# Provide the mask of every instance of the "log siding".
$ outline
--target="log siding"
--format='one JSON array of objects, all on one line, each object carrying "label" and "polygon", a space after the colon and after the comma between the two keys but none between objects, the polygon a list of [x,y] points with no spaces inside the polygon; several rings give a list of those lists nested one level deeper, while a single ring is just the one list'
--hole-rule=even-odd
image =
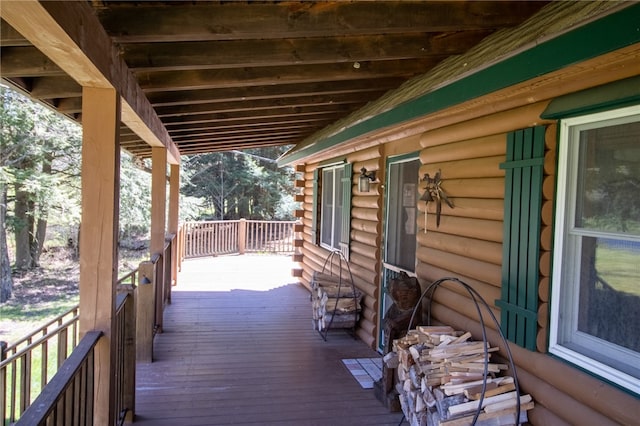
[{"label": "log siding", "polygon": [[[522,391],[532,395],[537,405],[529,414],[531,424],[592,424],[605,425],[637,423],[640,402],[637,397],[548,354],[550,281],[553,253],[553,232],[557,158],[557,122],[544,114],[550,102],[561,96],[639,75],[640,45],[635,41],[617,50],[587,57],[549,73],[533,77],[457,105],[434,110],[415,108],[403,115],[402,108],[391,109],[384,114],[397,116],[397,122],[369,128],[365,135],[351,135],[348,131],[317,144],[305,154],[303,149],[290,157],[306,161],[306,175],[312,174],[319,162],[330,158],[367,157],[367,170],[376,169],[369,161],[377,161],[379,182],[385,182],[384,164],[388,157],[418,151],[421,163],[420,174],[441,172],[443,188],[455,205],[453,209],[443,204],[440,226],[436,226],[435,205],[418,202],[416,274],[423,288],[441,277],[454,276],[469,284],[490,304],[492,312],[499,318],[501,313],[495,301],[501,298],[505,188],[505,171],[499,168],[506,159],[507,135],[512,131],[545,125],[540,238],[537,291],[537,328],[534,351],[510,343]],[[365,298],[367,318],[359,335],[369,337],[371,324],[379,325],[378,306],[381,253],[380,246],[383,234],[384,191],[376,186],[374,192],[366,195],[354,192],[351,228],[351,246],[357,260],[358,285],[369,289]],[[482,332],[476,309],[467,292],[457,286],[445,284],[436,292],[431,311],[433,321],[471,332],[479,339]],[[487,321],[487,333],[490,342],[499,342],[499,335],[495,325]],[[376,284],[372,287],[362,284],[367,269],[374,274]],[[305,243],[305,249],[321,260],[323,252]],[[367,155],[377,149],[381,152],[375,160]],[[370,114],[369,125],[379,119],[375,114]],[[354,171],[361,167],[354,159]],[[424,114],[417,118],[418,109]],[[425,211],[428,215],[425,229]]]}]

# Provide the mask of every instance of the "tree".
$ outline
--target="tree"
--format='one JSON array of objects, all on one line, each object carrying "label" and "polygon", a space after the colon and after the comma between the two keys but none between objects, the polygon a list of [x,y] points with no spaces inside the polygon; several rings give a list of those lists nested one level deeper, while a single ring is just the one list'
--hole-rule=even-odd
[{"label": "tree", "polygon": [[294,191],[292,175],[293,171],[289,168],[278,168],[275,159],[284,152],[284,147],[276,147],[239,151],[202,154],[184,160],[189,170],[184,174],[183,193],[188,196],[199,197],[204,201],[204,217],[215,219],[288,219],[292,217],[292,209],[283,209],[283,205],[288,205]]},{"label": "tree", "polygon": [[144,234],[148,232],[150,228],[151,180],[151,175],[141,167],[131,155],[127,153],[122,153],[121,158],[120,187],[120,236],[121,240],[127,236]]},{"label": "tree", "polygon": [[[4,86],[0,86],[0,133],[2,144],[0,148],[0,198],[3,202],[0,226],[2,234],[0,238],[2,282],[2,295],[10,295],[12,286],[8,262],[6,235],[7,227],[15,234],[16,245],[15,268],[27,269],[38,265],[40,254],[42,250],[46,232],[48,216],[52,208],[63,208],[64,204],[75,201],[64,192],[68,188],[79,187],[79,166],[81,139],[80,127],[69,120]],[[13,212],[8,208],[13,203]]]}]

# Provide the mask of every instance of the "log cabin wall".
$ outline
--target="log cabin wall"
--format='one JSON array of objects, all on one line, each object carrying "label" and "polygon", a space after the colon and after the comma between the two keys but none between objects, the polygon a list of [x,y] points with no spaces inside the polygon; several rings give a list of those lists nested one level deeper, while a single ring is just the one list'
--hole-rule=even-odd
[{"label": "log cabin wall", "polygon": [[[362,168],[379,173],[383,168],[382,146],[375,146],[364,150],[350,153],[342,158],[353,165],[351,211],[351,224],[349,266],[353,275],[355,285],[364,295],[362,302],[362,314],[355,334],[369,346],[374,347],[377,330],[380,264],[381,206],[382,200],[380,178],[372,183],[369,193],[358,192],[358,177]],[[309,288],[313,272],[322,270],[326,259],[330,252],[316,243],[313,233],[313,202],[314,170],[321,168],[321,163],[305,164],[303,175],[304,181],[302,209],[304,213],[302,220],[303,224],[302,238],[304,242],[301,249],[302,259],[302,283]],[[348,276],[347,268],[343,268],[342,276]],[[339,272],[334,270],[334,275]]]},{"label": "log cabin wall", "polygon": [[[437,228],[434,213],[435,206],[419,203],[417,259],[416,272],[423,287],[435,280],[447,276],[457,277],[469,284],[490,304],[492,312],[500,319],[496,300],[501,299],[505,212],[505,171],[499,167],[506,160],[507,136],[518,130],[544,126],[544,158],[540,213],[540,250],[538,256],[538,305],[537,328],[532,350],[513,344],[509,345],[517,367],[517,374],[523,392],[531,394],[537,407],[528,413],[531,423],[538,425],[584,424],[588,425],[637,424],[639,405],[637,397],[548,354],[549,307],[557,147],[557,124],[555,120],[541,120],[541,116],[552,99],[639,75],[640,46],[635,38],[633,44],[586,58],[582,62],[564,65],[553,72],[538,76],[458,105],[444,106],[442,110],[422,111],[430,103],[406,102],[407,107],[398,106],[393,112],[407,121],[398,120],[393,126],[381,103],[377,112],[383,117],[378,121],[371,119],[362,135],[352,138],[349,131],[343,140],[336,136],[317,151],[310,149],[293,157],[307,161],[305,169],[305,194],[313,194],[313,170],[331,158],[352,159],[379,146],[378,181],[384,182],[384,166],[389,156],[413,152],[405,143],[417,135],[421,164],[420,175],[442,171],[442,187],[456,205],[453,209],[443,206],[441,224]],[[445,285],[438,290],[431,311],[434,321],[472,332],[477,340],[483,335],[473,302],[464,291],[452,285]],[[352,247],[374,248],[376,262],[365,266],[374,274],[377,289],[381,256],[380,249],[384,228],[383,219],[384,193],[379,186],[374,188],[379,213],[364,220],[352,215],[351,236]],[[377,291],[371,287],[365,300],[366,320],[358,335],[371,345],[375,341],[375,333],[366,332],[379,323]],[[310,234],[304,234],[304,278],[308,282],[314,269],[322,266],[326,252],[313,244]],[[304,205],[305,233],[310,233],[311,201],[306,195]],[[493,345],[501,341],[495,325],[487,321],[487,337]],[[450,96],[477,88],[453,82]],[[426,76],[433,79],[434,98],[439,97],[437,76]],[[424,232],[424,208],[429,210],[427,233]],[[359,275],[356,286],[369,284]],[[355,162],[352,167],[355,175],[362,165]],[[414,116],[417,110],[424,112],[423,118]],[[353,199],[363,196],[354,189]],[[555,53],[543,59],[548,61],[555,57]],[[533,61],[528,61],[523,67],[533,66]],[[376,111],[365,111],[373,117]],[[357,209],[357,200],[351,208]],[[419,100],[429,100],[426,95]]]},{"label": "log cabin wall", "polygon": [[[538,300],[538,329],[535,352],[510,343],[522,391],[531,394],[537,407],[528,413],[532,424],[634,424],[639,402],[634,397],[547,355],[549,280],[551,271],[553,206],[555,187],[557,128],[555,122],[540,122],[540,105],[529,108],[520,108],[423,133],[421,137],[421,174],[441,171],[443,188],[455,205],[453,209],[443,204],[440,226],[436,226],[435,205],[419,204],[421,214],[418,222],[417,275],[423,287],[442,277],[457,277],[473,287],[489,304],[495,316],[500,319],[500,312],[495,303],[501,296],[501,267],[503,260],[503,224],[505,173],[499,166],[505,161],[507,132],[536,125],[545,124],[545,149],[542,194]],[[475,307],[466,290],[451,283],[442,285],[435,294],[431,307],[432,321],[471,331],[476,339],[482,339],[481,327]],[[489,340],[495,345],[500,339],[495,326],[485,314]],[[425,206],[429,213],[426,233],[424,227]],[[510,114],[511,120],[505,120],[505,114]]]}]

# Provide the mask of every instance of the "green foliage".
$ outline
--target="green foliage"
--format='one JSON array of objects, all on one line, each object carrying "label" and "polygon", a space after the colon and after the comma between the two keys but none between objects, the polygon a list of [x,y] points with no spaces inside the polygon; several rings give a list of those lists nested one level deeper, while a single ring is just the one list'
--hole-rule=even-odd
[{"label": "green foliage", "polygon": [[125,238],[131,236],[147,234],[150,228],[151,183],[151,175],[139,167],[129,153],[122,153],[121,158],[120,183],[120,228],[121,238]]},{"label": "green foliage", "polygon": [[285,151],[287,147],[274,147],[248,150],[243,152],[238,151],[203,154],[185,159],[183,166],[188,169],[183,173],[182,193],[202,200],[200,216],[196,219],[230,220],[242,218],[260,220],[268,220],[277,219],[288,220],[293,217],[293,180],[293,170],[289,168],[278,168],[275,159]]}]

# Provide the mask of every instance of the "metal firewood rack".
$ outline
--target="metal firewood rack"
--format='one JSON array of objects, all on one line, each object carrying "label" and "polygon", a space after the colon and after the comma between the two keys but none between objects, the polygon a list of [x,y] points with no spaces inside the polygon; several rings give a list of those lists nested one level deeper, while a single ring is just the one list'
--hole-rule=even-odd
[{"label": "metal firewood rack", "polygon": [[[352,333],[355,337],[355,331],[361,310],[359,306],[360,293],[356,288],[354,284],[353,274],[352,274],[349,263],[343,253],[338,250],[333,250],[325,259],[321,272],[327,275],[334,276],[334,265],[337,265],[338,276],[338,292],[331,317],[328,324],[322,330],[318,327],[318,332],[325,342],[326,341],[328,332],[332,327],[333,322],[336,315],[342,287],[347,285],[347,281],[351,288],[351,296],[354,302],[354,307],[353,314],[354,318],[352,327],[350,327]],[[343,262],[348,273],[348,281],[343,276]],[[349,327],[339,327],[348,330]]]},{"label": "metal firewood rack", "polygon": [[[488,375],[488,341],[482,307],[488,313],[495,326],[507,355],[509,367],[513,376],[516,394],[516,401],[520,400],[521,393],[517,376],[517,371],[507,339],[504,335],[497,319],[491,310],[488,303],[484,299],[475,289],[460,279],[455,277],[444,277],[433,282],[423,291],[413,310],[411,318],[407,332],[409,332],[415,317],[421,309],[422,300],[427,296],[429,301],[427,312],[427,324],[431,325],[431,316],[432,304],[435,292],[443,283],[448,282],[456,284],[465,289],[474,303],[479,319],[481,327],[484,346],[484,379],[482,385],[481,396],[478,403],[478,408],[474,415],[471,425],[475,425],[482,410],[482,406],[486,391],[487,383],[486,379]],[[520,425],[520,404],[516,402],[516,424]]]}]

